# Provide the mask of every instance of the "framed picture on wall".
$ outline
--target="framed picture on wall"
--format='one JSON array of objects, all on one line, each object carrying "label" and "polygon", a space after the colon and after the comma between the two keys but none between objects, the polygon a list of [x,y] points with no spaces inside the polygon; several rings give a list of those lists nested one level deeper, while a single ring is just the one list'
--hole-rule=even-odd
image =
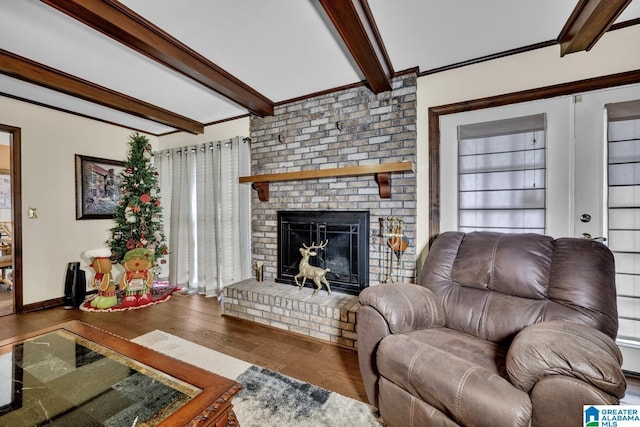
[{"label": "framed picture on wall", "polygon": [[121,161],[85,156],[76,154],[75,159],[76,185],[76,220],[95,219],[112,219],[121,196],[120,190],[121,176],[125,163]]}]

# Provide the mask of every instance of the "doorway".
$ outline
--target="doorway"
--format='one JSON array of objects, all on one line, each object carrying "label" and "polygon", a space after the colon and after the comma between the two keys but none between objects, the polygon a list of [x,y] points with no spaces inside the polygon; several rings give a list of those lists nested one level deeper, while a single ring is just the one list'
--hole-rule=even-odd
[{"label": "doorway", "polygon": [[13,126],[0,124],[0,316],[23,312],[22,263],[22,240],[21,205],[21,129]]}]

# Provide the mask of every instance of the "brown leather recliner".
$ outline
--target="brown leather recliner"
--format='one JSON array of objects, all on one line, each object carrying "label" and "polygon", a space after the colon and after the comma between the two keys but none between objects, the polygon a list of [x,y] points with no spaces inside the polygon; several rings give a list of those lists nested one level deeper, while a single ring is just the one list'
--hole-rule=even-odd
[{"label": "brown leather recliner", "polygon": [[361,308],[358,313],[358,352],[360,368],[369,401],[378,408],[385,423],[389,426],[537,426],[582,425],[583,404],[617,404],[626,391],[626,383],[621,368],[622,356],[614,341],[618,327],[613,255],[605,245],[593,241],[528,234],[473,233],[447,232],[439,235],[430,249],[418,284],[386,284],[369,287],[360,293]]}]

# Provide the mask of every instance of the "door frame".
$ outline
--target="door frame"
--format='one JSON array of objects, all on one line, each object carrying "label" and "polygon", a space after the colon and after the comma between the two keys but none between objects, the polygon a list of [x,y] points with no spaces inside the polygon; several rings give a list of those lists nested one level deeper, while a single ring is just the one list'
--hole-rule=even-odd
[{"label": "door frame", "polygon": [[13,235],[12,253],[13,255],[13,268],[12,275],[14,294],[14,309],[15,313],[20,313],[24,312],[23,296],[22,235],[22,218],[21,214],[22,210],[21,157],[21,128],[0,124],[0,130],[11,134],[10,143],[10,167],[12,215]]},{"label": "door frame", "polygon": [[428,137],[429,189],[429,247],[440,232],[440,116],[445,115],[532,101],[561,96],[572,95],[578,93],[631,84],[640,83],[640,70],[631,71],[593,78],[500,95],[438,106],[428,108],[428,121],[429,133]]}]

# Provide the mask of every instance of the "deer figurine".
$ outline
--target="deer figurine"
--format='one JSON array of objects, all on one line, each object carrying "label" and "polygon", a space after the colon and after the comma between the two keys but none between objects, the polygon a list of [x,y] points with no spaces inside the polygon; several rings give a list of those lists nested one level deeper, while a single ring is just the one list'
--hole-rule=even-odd
[{"label": "deer figurine", "polygon": [[[303,248],[299,249],[302,256],[303,257],[299,264],[299,273],[294,276],[294,280],[301,290],[304,286],[307,278],[314,281],[316,288],[312,294],[316,295],[321,288],[323,283],[326,287],[329,295],[331,295],[331,291],[329,283],[325,277],[325,274],[331,270],[327,269],[323,269],[309,264],[309,257],[318,255],[313,249],[322,249],[327,246],[328,240],[327,240],[319,245],[315,245],[314,241],[310,247],[303,243]],[[298,278],[302,277],[302,284],[298,283]]]}]

